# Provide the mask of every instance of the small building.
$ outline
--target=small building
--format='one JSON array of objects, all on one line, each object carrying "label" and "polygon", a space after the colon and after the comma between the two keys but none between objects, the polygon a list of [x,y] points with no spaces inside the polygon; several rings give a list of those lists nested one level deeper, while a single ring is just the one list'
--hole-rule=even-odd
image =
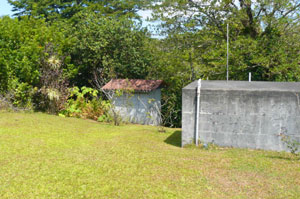
[{"label": "small building", "polygon": [[161,88],[163,84],[163,80],[151,80],[129,79],[111,79],[106,85],[102,87],[103,90],[110,91],[114,91],[114,96],[112,99],[115,109],[122,118],[125,121],[133,123],[151,125],[161,125]]},{"label": "small building", "polygon": [[[286,145],[281,139],[280,134],[284,134],[296,141],[300,142],[300,82],[256,82],[234,81],[201,81],[199,111],[197,115],[197,80],[183,88],[182,101],[182,146],[193,143],[197,139],[203,143],[214,143],[221,146],[245,148],[262,149],[280,151],[289,151]],[[198,123],[198,128],[195,127]]]}]

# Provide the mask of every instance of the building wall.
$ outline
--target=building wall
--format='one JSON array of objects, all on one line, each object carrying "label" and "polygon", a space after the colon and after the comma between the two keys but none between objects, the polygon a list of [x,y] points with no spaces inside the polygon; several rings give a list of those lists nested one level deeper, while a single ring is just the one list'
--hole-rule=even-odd
[{"label": "building wall", "polygon": [[149,92],[144,93],[140,92],[137,93],[127,94],[126,93],[121,96],[116,98],[114,104],[115,102],[116,109],[119,113],[123,119],[125,121],[133,123],[151,125],[159,125],[160,123],[161,98],[161,91],[160,89],[156,89],[156,90]]},{"label": "building wall", "polygon": [[[261,149],[281,151],[287,149],[278,135],[284,133],[299,141],[300,143],[300,102],[299,100],[300,88],[298,93],[289,89],[276,89],[277,84],[273,84],[276,86],[271,89],[248,89],[244,88],[240,89],[235,88],[229,89],[219,88],[201,88],[199,125],[199,138],[201,142],[208,143],[213,142],[218,145],[232,147]],[[193,143],[195,139],[196,95],[196,82],[193,86],[183,89],[183,93],[182,100],[183,104],[182,111],[182,146]]]}]

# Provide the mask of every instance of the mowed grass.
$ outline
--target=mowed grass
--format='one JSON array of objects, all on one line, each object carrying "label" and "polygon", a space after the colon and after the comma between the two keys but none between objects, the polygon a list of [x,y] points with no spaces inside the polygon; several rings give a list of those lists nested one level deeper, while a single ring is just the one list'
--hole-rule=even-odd
[{"label": "mowed grass", "polygon": [[108,124],[103,124],[92,121],[73,118],[65,118],[38,113],[14,113],[0,112],[0,198],[198,198],[273,198],[300,198],[300,159],[287,153],[269,152],[257,150],[222,148],[207,150],[194,147],[180,148],[180,129],[167,129],[167,133],[158,133],[156,127],[137,125],[123,125],[118,127]]}]

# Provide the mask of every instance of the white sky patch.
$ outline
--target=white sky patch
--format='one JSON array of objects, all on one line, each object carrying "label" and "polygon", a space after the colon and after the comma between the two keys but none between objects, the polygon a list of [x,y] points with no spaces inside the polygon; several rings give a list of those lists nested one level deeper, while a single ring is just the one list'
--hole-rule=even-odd
[{"label": "white sky patch", "polygon": [[0,17],[3,16],[8,15],[10,16],[14,13],[10,10],[12,10],[12,6],[9,4],[7,0],[0,0]]},{"label": "white sky patch", "polygon": [[151,10],[141,10],[137,12],[142,18],[143,20],[147,20],[147,19],[151,18],[152,12]]},{"label": "white sky patch", "polygon": [[162,37],[154,33],[156,32],[155,30],[155,26],[159,25],[162,22],[160,21],[146,21],[150,19],[151,19],[152,15],[152,10],[141,10],[136,13],[142,17],[142,27],[147,27],[147,28],[151,34],[152,36],[152,38],[162,38]]}]

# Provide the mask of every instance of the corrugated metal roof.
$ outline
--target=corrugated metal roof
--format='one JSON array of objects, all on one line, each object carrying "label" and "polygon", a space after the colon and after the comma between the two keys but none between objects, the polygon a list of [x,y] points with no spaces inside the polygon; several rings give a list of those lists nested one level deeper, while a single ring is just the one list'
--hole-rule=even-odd
[{"label": "corrugated metal roof", "polygon": [[111,79],[106,85],[102,87],[102,89],[107,90],[124,90],[122,89],[132,90],[136,91],[149,92],[158,88],[162,85],[163,81],[161,80],[150,80],[132,79]]}]

